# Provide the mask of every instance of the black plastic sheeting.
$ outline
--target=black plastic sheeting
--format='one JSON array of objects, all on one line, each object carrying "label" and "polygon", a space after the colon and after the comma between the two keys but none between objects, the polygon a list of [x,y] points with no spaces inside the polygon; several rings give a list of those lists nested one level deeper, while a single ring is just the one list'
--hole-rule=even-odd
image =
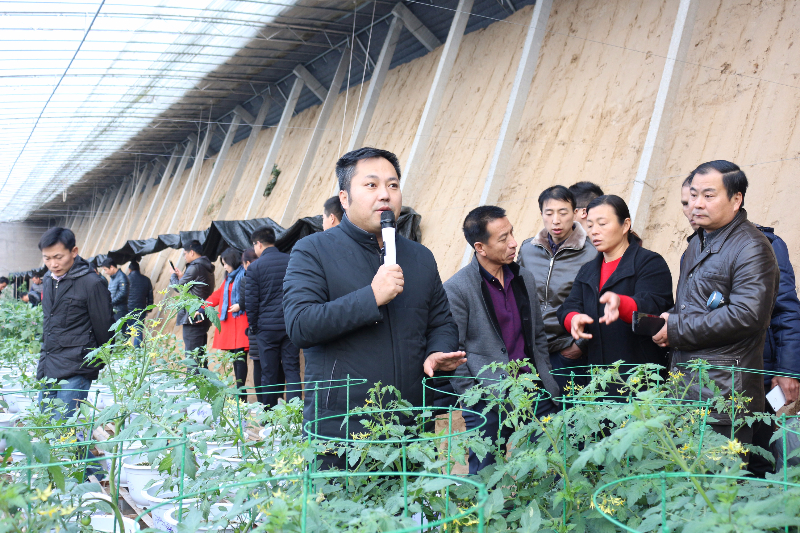
[{"label": "black plastic sheeting", "polygon": [[[291,226],[285,229],[269,217],[239,221],[214,221],[208,229],[195,231],[183,231],[177,234],[162,234],[155,238],[127,241],[121,248],[84,259],[99,268],[106,259],[111,257],[119,266],[134,260],[140,261],[143,256],[159,252],[168,248],[181,249],[193,240],[197,240],[203,245],[203,254],[214,262],[226,248],[231,247],[241,252],[252,246],[250,236],[255,229],[264,226],[272,227],[276,235],[276,248],[288,254],[299,240],[311,234],[322,231],[322,215],[299,219]],[[421,242],[420,215],[409,206],[403,206],[397,222],[397,233],[416,242]],[[24,272],[9,273],[9,277],[28,279],[34,275],[43,276],[47,271],[46,266]]]}]

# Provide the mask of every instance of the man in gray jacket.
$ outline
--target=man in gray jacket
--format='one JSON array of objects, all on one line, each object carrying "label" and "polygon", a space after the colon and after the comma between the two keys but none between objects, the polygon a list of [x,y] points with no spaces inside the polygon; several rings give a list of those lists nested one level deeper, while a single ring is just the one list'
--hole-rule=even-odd
[{"label": "man in gray jacket", "polygon": [[564,328],[557,316],[558,309],[569,295],[578,272],[584,264],[595,258],[597,251],[590,242],[582,225],[576,221],[577,212],[575,196],[565,187],[558,185],[544,189],[538,200],[544,227],[537,235],[526,240],[521,245],[518,260],[519,265],[531,271],[537,282],[537,295],[545,326],[551,365],[555,372],[554,378],[562,389],[567,383],[568,379],[563,368],[587,364],[583,347]]},{"label": "man in gray jacket", "polygon": [[[526,359],[534,368],[527,366],[523,370],[537,372],[545,389],[552,396],[558,395],[560,390],[550,373],[550,363],[544,325],[536,294],[536,283],[532,273],[514,263],[517,245],[513,235],[513,228],[503,209],[495,206],[481,206],[471,211],[465,219],[463,230],[468,243],[474,248],[475,254],[470,264],[461,269],[444,284],[459,334],[459,349],[467,353],[467,363],[456,369],[454,374],[464,378],[451,379],[455,391],[460,394],[481,381],[489,385],[507,377],[503,371],[493,372],[485,366],[495,362],[507,363],[512,360]],[[496,441],[500,424],[498,412],[489,411],[482,435]],[[494,462],[494,456],[489,454],[481,461],[470,449],[469,468],[471,475]],[[549,399],[539,400],[535,416],[542,417],[557,410],[555,404]],[[481,418],[464,411],[464,417],[467,429],[473,429],[482,423]],[[511,428],[503,427],[501,437],[507,440],[513,432]],[[486,405],[483,401],[470,408],[481,413]]]},{"label": "man in gray jacket", "polygon": [[109,277],[109,283],[108,288],[111,295],[111,299],[113,308],[113,320],[116,321],[128,314],[128,304],[129,284],[127,275],[119,269],[117,263],[108,257],[104,262],[102,266],[105,272]]},{"label": "man in gray jacket", "polygon": [[[755,225],[748,221],[743,205],[748,182],[744,173],[733,163],[720,160],[704,163],[695,169],[690,190],[693,218],[699,229],[691,240],[682,262],[674,307],[671,313],[662,313],[667,323],[653,339],[659,346],[671,346],[673,371],[684,373],[687,381],[693,373],[683,365],[691,360],[699,358],[714,366],[708,373],[728,399],[734,391],[751,399],[750,404],[740,407],[739,418],[744,411],[763,412],[765,398],[763,376],[747,370],[762,371],[765,340],[777,294],[780,274],[776,258],[769,240]],[[712,427],[725,434],[730,434],[731,419],[726,415],[712,414]],[[742,427],[736,435],[741,442],[752,442],[752,427]],[[697,398],[698,379],[694,379],[690,396]],[[701,397],[708,398],[712,392],[704,387]],[[732,376],[729,367],[742,369]]]}]

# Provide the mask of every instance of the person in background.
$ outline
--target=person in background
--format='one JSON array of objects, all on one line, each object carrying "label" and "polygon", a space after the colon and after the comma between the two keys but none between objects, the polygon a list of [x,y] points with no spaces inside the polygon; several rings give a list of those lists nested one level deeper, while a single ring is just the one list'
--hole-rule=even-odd
[{"label": "person in background", "polygon": [[[672,347],[672,364],[675,372],[683,372],[686,380],[693,379],[694,372],[683,366],[693,359],[702,359],[713,365],[735,365],[744,369],[762,370],[765,340],[779,289],[780,272],[773,248],[765,235],[749,221],[743,206],[748,183],[746,176],[736,164],[722,160],[703,163],[694,170],[690,189],[693,219],[698,226],[697,234],[690,242],[682,261],[674,309],[661,315],[667,321],[661,331],[652,338],[657,345]],[[734,390],[752,399],[745,409],[755,412],[763,412],[765,399],[764,380],[760,374],[745,371],[738,374],[734,381],[730,373],[716,373],[715,382],[724,396],[729,397]],[[724,434],[730,434],[731,419],[726,415],[712,414],[712,427]],[[752,443],[753,427],[742,426],[736,435],[741,442]],[[708,303],[714,292],[720,293],[723,299],[716,305]],[[701,392],[703,398],[710,398],[711,391],[705,387]]]},{"label": "person in background", "polygon": [[[249,325],[250,319],[248,316],[248,327],[246,332],[248,337],[249,349],[248,354],[253,366],[252,378],[255,391],[258,401],[264,404],[266,399],[262,393],[261,386],[261,377],[262,373],[257,340]],[[240,311],[247,313],[246,302],[246,286],[249,278],[247,271],[252,263],[258,258],[252,246],[244,251],[241,258],[244,274],[239,284],[239,301]],[[282,367],[280,381],[284,381]]]},{"label": "person in background", "polygon": [[42,235],[38,245],[48,270],[43,279],[43,327],[42,346],[36,374],[37,379],[48,378],[63,382],[61,388],[54,390],[48,385],[40,397],[40,401],[45,398],[59,399],[67,405],[66,416],[71,416],[77,406],[77,402],[86,399],[92,382],[97,378],[102,365],[89,362],[85,358],[88,353],[107,342],[112,335],[109,329],[113,323],[110,293],[85,260],[79,256],[73,231],[55,226]]},{"label": "person in background", "polygon": [[[560,395],[560,389],[550,373],[550,361],[544,324],[536,296],[536,282],[532,273],[514,262],[517,246],[513,233],[513,227],[502,208],[494,206],[482,206],[472,210],[466,217],[463,226],[465,238],[475,252],[471,262],[456,273],[443,285],[459,332],[459,350],[466,352],[467,362],[455,369],[454,374],[463,377],[451,379],[455,392],[461,396],[470,388],[485,379],[496,380],[486,383],[491,385],[507,376],[500,371],[494,372],[484,369],[487,365],[525,359],[531,364],[523,367],[523,371],[537,373],[547,391],[554,397]],[[491,410],[485,413],[486,423],[481,430],[482,437],[488,437],[494,445],[499,436],[507,441],[513,432],[512,427],[501,426],[498,411]],[[487,454],[481,462],[471,449],[469,455],[469,473],[474,474],[496,461],[493,454]],[[549,397],[539,401],[535,415],[540,419],[558,409]],[[473,429],[483,424],[483,418],[465,410],[463,414],[467,430]],[[480,401],[469,409],[482,414],[487,406],[486,401]]]},{"label": "person in background", "polygon": [[[199,298],[205,300],[214,292],[215,284],[214,272],[215,268],[209,259],[202,255],[202,244],[196,240],[191,240],[184,249],[186,268],[183,274],[178,268],[174,269],[170,278],[170,285],[184,285],[192,281],[197,282],[188,291]],[[194,358],[195,364],[208,369],[206,354],[207,337],[210,322],[200,311],[190,318],[187,312],[182,309],[177,313],[176,325],[182,326],[183,339],[187,355]],[[196,356],[190,355],[196,352]]]},{"label": "person in background", "polygon": [[638,311],[658,316],[673,306],[671,273],[663,256],[642,247],[640,238],[631,231],[631,218],[626,202],[616,195],[604,195],[594,199],[587,207],[587,223],[592,244],[599,252],[595,258],[582,266],[577,275],[569,295],[558,311],[558,317],[575,340],[588,339],[588,364],[593,365],[610,365],[621,359],[626,365],[652,363],[667,366],[667,350],[652,344],[650,337],[634,334],[631,327],[633,313]]},{"label": "person in background", "polygon": [[576,214],[578,221],[583,227],[588,235],[587,218],[587,207],[591,201],[600,196],[604,195],[603,190],[597,185],[588,181],[581,181],[570,186],[569,189],[575,198],[576,204]]},{"label": "person in background", "polygon": [[114,313],[113,317],[115,322],[119,320],[128,313],[128,304],[129,284],[127,276],[119,268],[114,260],[107,258],[102,265],[104,272],[109,278],[109,284],[108,286],[111,296]]},{"label": "person in background", "polygon": [[[150,278],[140,273],[140,266],[138,262],[134,260],[129,263],[129,270],[128,279],[129,285],[128,304],[128,308],[133,315],[133,318],[138,321],[144,321],[146,314],[145,309],[154,303],[153,292],[153,287]],[[143,337],[143,333],[141,325],[136,325],[132,326],[137,330],[134,339],[134,347],[138,347]]]},{"label": "person in background", "polygon": [[336,226],[341,222],[344,212],[338,195],[330,198],[323,203],[323,232]]},{"label": "person in background", "polygon": [[35,275],[30,278],[28,293],[35,293],[39,301],[41,301],[42,295],[42,277]]},{"label": "person in background", "polygon": [[[244,268],[241,263],[241,253],[229,247],[222,252],[220,259],[226,274],[222,285],[207,298],[208,305],[219,308],[220,330],[215,333],[212,348],[237,354],[233,362],[234,373],[239,392],[243,394],[247,376],[247,352],[249,348],[249,342],[246,332],[248,325],[247,318],[240,305],[240,288],[244,273]],[[241,395],[240,399],[246,402],[246,395]]]},{"label": "person in background", "polygon": [[37,306],[41,303],[38,297],[38,294],[34,292],[22,292],[19,297],[23,302],[28,303],[33,306]]},{"label": "person in background", "polygon": [[[576,341],[564,327],[557,315],[559,307],[569,295],[574,281],[581,267],[597,256],[597,251],[591,243],[582,225],[575,220],[577,215],[576,201],[572,192],[563,186],[558,185],[545,189],[540,195],[538,201],[544,226],[539,234],[524,241],[520,248],[518,260],[519,265],[531,271],[537,283],[537,294],[547,336],[551,367],[556,371],[566,367],[586,364],[587,341],[582,339]],[[553,375],[562,390],[569,380],[563,371]]]},{"label": "person in background", "polygon": [[[284,289],[284,279],[290,255],[280,252],[275,246],[275,231],[269,227],[261,227],[253,232],[251,240],[258,259],[251,264],[248,270],[248,281],[246,287],[246,304],[251,332],[256,336],[262,372],[261,383],[264,405],[268,408],[274,407],[283,393],[283,383],[289,383],[286,387],[286,400],[301,396],[299,349],[292,341],[287,333],[283,307]],[[282,368],[284,379],[280,379]]]},{"label": "person in background", "polygon": [[689,242],[697,232],[698,226],[692,217],[693,203],[691,196],[691,185],[694,174],[693,172],[683,181],[681,188],[681,203],[683,212],[689,223],[693,231],[693,232],[687,239]]},{"label": "person in background", "polygon": [[4,289],[8,286],[9,282],[8,278],[3,276],[0,276],[0,293],[1,295]]},{"label": "person in background", "polygon": [[101,280],[105,287],[108,288],[109,284],[109,282],[107,278],[98,272],[98,270],[96,266],[92,263],[88,263],[89,267],[94,275],[98,276]]}]

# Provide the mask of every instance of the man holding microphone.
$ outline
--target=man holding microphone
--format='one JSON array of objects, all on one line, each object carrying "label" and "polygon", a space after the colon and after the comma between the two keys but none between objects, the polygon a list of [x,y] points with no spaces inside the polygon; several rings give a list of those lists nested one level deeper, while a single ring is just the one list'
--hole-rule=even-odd
[{"label": "man holding microphone", "polygon": [[[402,203],[399,162],[392,152],[366,147],[345,154],[336,164],[340,200],[346,214],[339,225],[327,231],[311,235],[298,242],[292,250],[284,282],[283,304],[287,330],[292,342],[304,349],[306,382],[365,378],[366,384],[351,387],[349,393],[343,388],[326,388],[319,393],[317,414],[312,384],[306,387],[304,420],[340,415],[355,407],[364,405],[367,391],[378,382],[398,388],[403,398],[416,406],[422,405],[424,375],[433,376],[435,371],[449,372],[465,362],[465,353],[458,351],[458,330],[451,313],[432,253],[422,245],[400,236],[395,238],[397,265],[383,264],[384,244],[381,231],[381,214],[389,210],[398,218]],[[345,437],[341,418],[320,423],[319,432],[325,436]],[[354,429],[351,421],[351,431],[362,431],[359,423]]]}]

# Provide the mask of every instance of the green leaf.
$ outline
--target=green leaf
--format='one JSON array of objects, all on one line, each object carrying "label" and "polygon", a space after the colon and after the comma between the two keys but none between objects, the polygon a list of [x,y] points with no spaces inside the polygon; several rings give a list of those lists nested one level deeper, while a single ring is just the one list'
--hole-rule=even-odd
[{"label": "green leaf", "polygon": [[539,529],[541,524],[541,513],[539,507],[538,502],[534,501],[522,512],[520,519],[520,526],[517,530],[518,533],[534,533],[540,530]]},{"label": "green leaf", "polygon": [[65,480],[63,472],[61,467],[53,465],[48,467],[47,469],[51,476],[54,484],[59,490],[64,491],[65,489]]}]

